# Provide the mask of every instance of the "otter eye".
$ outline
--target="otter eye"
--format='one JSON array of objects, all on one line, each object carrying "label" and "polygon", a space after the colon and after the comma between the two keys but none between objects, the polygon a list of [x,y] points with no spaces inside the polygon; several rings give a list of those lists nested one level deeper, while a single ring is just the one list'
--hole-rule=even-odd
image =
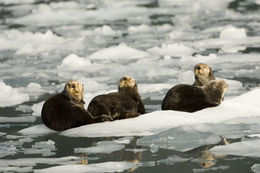
[{"label": "otter eye", "polygon": [[71,87],[71,85],[69,84],[66,85],[69,87]]},{"label": "otter eye", "polygon": [[199,66],[197,66],[197,69],[200,70],[202,68]]},{"label": "otter eye", "polygon": [[125,81],[128,79],[125,77],[123,77],[122,80]]}]

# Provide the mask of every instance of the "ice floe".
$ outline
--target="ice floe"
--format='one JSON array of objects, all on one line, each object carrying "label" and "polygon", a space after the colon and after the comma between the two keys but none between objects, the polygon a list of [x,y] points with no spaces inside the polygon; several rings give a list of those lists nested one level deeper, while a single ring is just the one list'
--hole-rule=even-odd
[{"label": "ice floe", "polygon": [[32,148],[24,149],[24,154],[41,154],[43,156],[51,156],[56,154],[55,151],[57,150],[55,146],[55,142],[51,140],[46,141],[36,142],[33,146],[32,144]]},{"label": "ice floe", "polygon": [[254,164],[251,168],[251,170],[255,173],[260,173],[260,164]]},{"label": "ice floe", "polygon": [[[61,133],[63,135],[73,137],[87,137],[110,136],[116,136],[151,135],[165,130],[183,125],[187,125],[205,123],[223,123],[227,122],[232,119],[242,117],[246,118],[247,117],[260,116],[259,102],[256,96],[260,94],[260,89],[256,89],[252,91],[240,96],[223,102],[220,106],[212,108],[208,108],[194,113],[190,113],[174,111],[157,111],[150,113],[142,115],[136,118],[129,119],[111,122],[108,122],[90,125],[80,127],[73,129],[68,130]],[[98,129],[103,129],[101,133]]]},{"label": "ice floe", "polygon": [[113,152],[118,151],[124,148],[125,146],[125,145],[118,143],[114,141],[103,141],[99,142],[94,146],[86,148],[75,148],[74,151],[76,153],[86,153],[91,154],[95,153],[93,154],[100,153],[109,154]]},{"label": "ice floe", "polygon": [[108,61],[113,61],[111,62],[117,61],[126,63],[127,62],[130,60],[135,60],[144,58],[149,56],[149,54],[145,52],[132,48],[123,43],[122,43],[117,46],[113,46],[102,50],[100,50],[90,55],[87,59],[98,61],[102,61],[104,63]]},{"label": "ice floe", "polygon": [[33,122],[37,119],[36,118],[32,116],[28,116],[12,117],[2,117],[1,115],[0,120],[0,122],[3,123],[9,123],[7,122],[12,123],[20,123],[29,122]]},{"label": "ice floe", "polygon": [[165,55],[175,56],[176,57],[181,56],[181,57],[183,56],[192,55],[193,52],[194,54],[194,50],[191,48],[182,44],[164,44],[160,47],[156,47],[149,49],[148,50],[149,53],[162,56]]},{"label": "ice floe", "polygon": [[16,105],[24,102],[29,101],[29,97],[28,94],[21,93],[17,88],[14,88],[10,86],[5,84],[4,82],[0,80],[0,91],[1,89],[0,98],[0,107],[3,107]]},{"label": "ice floe", "polygon": [[35,54],[39,53],[44,52],[54,51],[58,49],[64,50],[64,51],[68,49],[73,50],[79,50],[82,48],[82,44],[78,41],[76,40],[66,39],[55,34],[50,30],[48,30],[44,33],[40,33],[40,32],[33,33],[28,31],[24,32],[17,30],[5,30],[1,32],[0,33],[0,50],[15,50],[17,55],[22,54]]},{"label": "ice floe", "polygon": [[45,102],[39,102],[41,103],[37,103],[33,105],[32,104],[31,110],[33,111],[32,115],[35,116],[39,117],[40,115],[41,117],[41,110],[44,103]]},{"label": "ice floe", "polygon": [[211,149],[210,148],[210,152],[212,152],[216,154],[221,154],[232,155],[241,156],[256,157],[260,157],[260,141],[259,139],[257,140],[252,140],[244,141],[227,145],[223,146],[218,146]]},{"label": "ice floe", "polygon": [[68,173],[75,172],[73,173],[77,173],[94,172],[92,173],[106,172],[110,173],[111,172],[122,172],[129,169],[133,168],[138,167],[138,164],[129,162],[105,162],[101,163],[85,165],[73,165],[57,166],[44,169],[35,170],[34,172],[39,173],[57,173],[61,172]]},{"label": "ice floe", "polygon": [[[260,89],[256,89],[237,97],[233,98],[225,101],[217,107],[209,108],[193,113],[180,112],[176,111],[157,111],[150,113],[145,114],[140,116],[136,118],[114,121],[115,122],[107,122],[83,126],[65,131],[60,134],[71,137],[94,137],[117,136],[143,136],[156,134],[169,129],[180,126],[185,126],[198,124],[205,123],[224,123],[229,124],[227,122],[234,123],[236,119],[242,118],[246,119],[260,116],[260,112],[258,98],[257,96],[260,95]],[[42,135],[53,132],[47,128],[43,125],[37,125],[21,130],[20,133],[30,135]],[[221,136],[221,131],[220,134],[216,134]]]}]

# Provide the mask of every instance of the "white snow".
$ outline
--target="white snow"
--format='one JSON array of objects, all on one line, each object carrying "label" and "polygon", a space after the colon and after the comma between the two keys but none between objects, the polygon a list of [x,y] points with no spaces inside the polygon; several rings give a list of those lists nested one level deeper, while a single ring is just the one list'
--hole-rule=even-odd
[{"label": "white snow", "polygon": [[20,93],[18,89],[5,84],[4,82],[0,80],[0,91],[1,89],[0,96],[0,107],[4,107],[16,105],[22,103],[26,101],[29,101],[29,97],[28,94],[26,94]]},{"label": "white snow", "polygon": [[210,152],[217,154],[221,154],[232,155],[241,156],[256,157],[260,157],[260,140],[251,140],[247,141],[244,141],[236,143],[233,143],[228,145],[213,147],[215,148],[210,149]]},{"label": "white snow", "polygon": [[133,168],[138,167],[138,164],[129,162],[105,162],[101,163],[84,165],[73,165],[57,166],[39,170],[34,170],[34,172],[39,173],[61,173],[59,172],[68,173],[72,173],[70,172],[79,173],[91,172],[94,173],[105,172],[109,173],[116,172],[122,172],[129,169]]}]

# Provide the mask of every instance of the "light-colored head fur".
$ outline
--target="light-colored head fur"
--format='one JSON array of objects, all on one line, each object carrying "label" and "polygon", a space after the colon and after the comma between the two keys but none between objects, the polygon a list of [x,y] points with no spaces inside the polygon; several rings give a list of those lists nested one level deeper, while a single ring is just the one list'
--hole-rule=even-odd
[{"label": "light-colored head fur", "polygon": [[118,87],[121,88],[135,88],[137,86],[136,81],[133,77],[128,76],[124,76],[120,79]]},{"label": "light-colored head fur", "polygon": [[209,65],[201,63],[197,64],[194,68],[195,81],[194,86],[202,86],[206,84],[210,81],[215,79],[215,78],[212,71],[211,67]]},{"label": "light-colored head fur", "polygon": [[206,93],[206,94],[211,102],[218,104],[220,104],[224,98],[224,95],[225,93],[228,89],[228,84],[224,81],[226,80],[213,80],[209,82],[206,85],[202,87]]},{"label": "light-colored head fur", "polygon": [[77,81],[70,81],[66,83],[65,86],[64,90],[66,94],[67,94],[71,97],[78,101],[82,101],[83,99],[84,89],[84,85],[81,83]]}]

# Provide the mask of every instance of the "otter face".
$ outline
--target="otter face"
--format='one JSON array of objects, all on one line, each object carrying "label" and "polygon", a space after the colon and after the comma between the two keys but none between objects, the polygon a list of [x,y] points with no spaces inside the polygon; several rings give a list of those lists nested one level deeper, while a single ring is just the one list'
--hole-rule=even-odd
[{"label": "otter face", "polygon": [[83,99],[84,89],[84,85],[77,81],[70,81],[66,83],[65,88],[66,92],[71,96],[76,99],[80,101]]},{"label": "otter face", "polygon": [[119,88],[128,88],[126,87],[132,88],[136,87],[136,80],[133,78],[128,76],[124,76],[120,79],[119,84]]},{"label": "otter face", "polygon": [[202,85],[204,85],[211,80],[214,79],[213,73],[211,67],[209,65],[201,63],[197,64],[194,68],[194,71],[195,79],[201,82]]}]

